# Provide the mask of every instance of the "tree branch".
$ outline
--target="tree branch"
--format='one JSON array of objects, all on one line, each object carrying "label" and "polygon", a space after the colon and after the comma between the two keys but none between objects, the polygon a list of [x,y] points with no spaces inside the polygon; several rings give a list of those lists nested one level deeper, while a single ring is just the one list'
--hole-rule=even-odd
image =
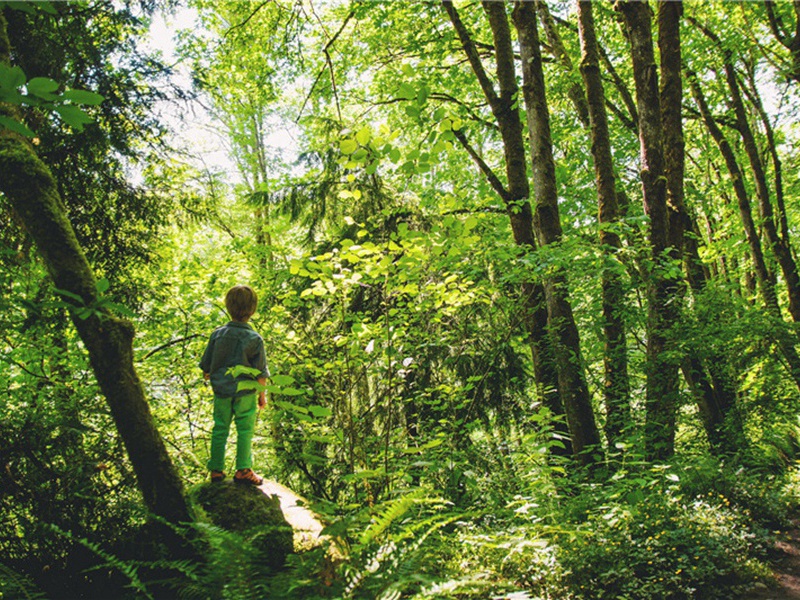
[{"label": "tree branch", "polygon": [[483,66],[476,46],[453,4],[452,0],[442,0],[442,5],[451,21],[461,42],[465,52],[487,100],[492,104],[497,100],[497,96],[493,86]]},{"label": "tree branch", "polygon": [[143,358],[144,361],[149,358],[156,353],[174,345],[183,342],[199,337],[202,337],[202,334],[192,334],[179,338],[171,340],[153,349],[146,354]]},{"label": "tree branch", "polygon": [[470,156],[487,179],[491,186],[506,203],[510,200],[510,195],[498,177],[483,159],[475,150],[471,145],[462,131],[458,130],[452,130],[454,135]]},{"label": "tree branch", "polygon": [[227,29],[223,35],[223,38],[227,38],[228,34],[236,29],[244,27],[263,7],[273,0],[266,0],[259,5],[249,16],[239,23],[231,26]]},{"label": "tree branch", "polygon": [[775,12],[774,7],[775,3],[774,0],[766,0],[764,4],[767,12],[769,25],[774,37],[783,45],[788,47],[790,42],[790,37],[784,26],[783,22]]},{"label": "tree branch", "polygon": [[346,17],[337,31],[326,44],[322,50],[326,58],[326,66],[321,69],[304,100],[298,115],[295,120],[295,124],[299,121],[310,98],[326,69],[330,70],[334,95],[336,102],[337,112],[341,121],[341,112],[338,99],[332,62],[329,50],[344,30],[354,15],[354,11],[351,10]]}]

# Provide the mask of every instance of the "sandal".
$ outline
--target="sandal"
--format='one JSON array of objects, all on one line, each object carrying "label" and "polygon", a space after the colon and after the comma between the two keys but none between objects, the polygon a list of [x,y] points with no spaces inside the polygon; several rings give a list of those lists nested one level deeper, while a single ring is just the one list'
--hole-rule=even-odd
[{"label": "sandal", "polygon": [[226,476],[224,472],[220,471],[211,471],[210,475],[210,479],[212,483],[217,483],[223,481],[225,477]]},{"label": "sandal", "polygon": [[249,468],[245,469],[237,470],[237,471],[234,477],[234,482],[244,484],[252,485],[257,486],[262,484],[264,478],[258,476],[252,469]]}]

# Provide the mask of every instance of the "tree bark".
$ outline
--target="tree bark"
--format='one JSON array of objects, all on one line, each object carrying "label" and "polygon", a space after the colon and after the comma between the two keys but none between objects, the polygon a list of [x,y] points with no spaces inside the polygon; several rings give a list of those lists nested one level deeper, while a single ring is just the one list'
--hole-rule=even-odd
[{"label": "tree bark", "polygon": [[[711,113],[694,72],[687,70],[687,78],[691,91],[707,129],[716,143],[725,161],[737,199],[740,216],[755,270],[758,287],[767,310],[777,320],[783,322],[775,288],[775,281],[768,269],[765,261],[758,230],[753,218],[748,194],[744,182],[743,176],[734,152]],[[800,360],[792,340],[779,331],[778,336],[778,343],[789,367],[790,374],[800,388]]]},{"label": "tree bark", "polygon": [[668,2],[658,2],[658,42],[660,53],[660,96],[662,120],[664,136],[663,140],[667,194],[668,226],[669,226],[668,245],[672,258],[677,261],[682,260],[685,224],[687,216],[684,201],[684,182],[685,160],[682,111],[683,90],[680,39],[680,19],[683,9],[682,0],[675,0]]},{"label": "tree bark", "polygon": [[675,423],[678,394],[678,366],[673,358],[675,353],[669,338],[669,330],[675,320],[676,282],[667,275],[664,262],[673,252],[670,243],[670,222],[667,206],[667,187],[664,151],[664,134],[657,70],[652,39],[651,10],[645,1],[631,0],[617,4],[625,21],[632,60],[639,120],[641,174],[645,211],[650,220],[649,240],[653,267],[648,284],[648,314],[647,373],[645,440],[647,458],[654,460],[664,460],[674,455]]},{"label": "tree bark", "polygon": [[631,416],[627,350],[624,321],[622,311],[625,301],[624,288],[617,268],[615,254],[621,247],[621,240],[615,229],[619,219],[619,211],[604,92],[599,63],[597,43],[591,0],[579,0],[577,4],[582,55],[580,69],[585,86],[590,127],[591,149],[594,160],[595,179],[598,196],[600,242],[606,265],[601,275],[604,341],[604,397],[606,409],[605,434],[609,449],[613,449],[621,437],[623,431],[631,422]]},{"label": "tree bark", "polygon": [[[498,125],[504,148],[506,185],[471,147],[462,131],[454,131],[456,138],[468,152],[498,195],[503,199],[509,216],[513,237],[518,246],[533,251],[537,246],[533,228],[533,215],[529,199],[530,194],[521,119],[515,104],[518,92],[512,46],[507,24],[504,31],[501,21],[494,23],[493,30],[496,40],[497,77],[500,89],[499,96],[484,68],[475,44],[451,1],[442,0],[442,5],[449,18]],[[544,288],[541,282],[530,281],[522,283],[522,293],[525,310],[523,320],[531,348],[536,382],[542,401],[557,418],[554,430],[564,442],[564,447],[554,446],[553,453],[563,455],[574,453],[567,426],[563,421],[565,410],[559,392],[559,381],[552,345],[547,332],[548,315]],[[490,2],[485,4],[488,16],[497,8]]]},{"label": "tree bark", "polygon": [[[548,107],[546,102],[544,77],[535,8],[531,3],[517,1],[511,15],[518,34],[522,66],[523,90],[531,149],[534,194],[536,201],[534,228],[539,244],[543,246],[560,242],[562,235],[557,199],[557,192]],[[566,276],[562,271],[548,276],[545,282],[545,293],[549,316],[548,325],[553,341],[559,377],[559,390],[566,413],[575,454],[586,465],[599,459],[600,439],[595,420],[581,357],[579,336],[569,300]],[[508,26],[504,3],[489,3],[497,13],[495,20],[501,20]]]},{"label": "tree bark", "polygon": [[[108,313],[105,309],[97,308],[86,318],[80,318],[72,309],[71,318],[87,350],[95,376],[106,399],[119,434],[124,443],[146,505],[154,514],[172,523],[188,522],[191,518],[183,494],[183,487],[152,417],[133,363],[133,347],[134,330],[131,324]],[[95,276],[78,243],[58,193],[56,183],[48,169],[36,155],[28,142],[8,130],[0,129],[0,189],[33,238],[56,287],[80,298],[80,302],[66,298],[75,307],[96,307],[99,300]],[[9,49],[5,19],[0,11],[0,61],[9,64]],[[11,106],[0,106],[0,113],[13,117],[16,113]]]},{"label": "tree bark", "polygon": [[[547,43],[553,56],[562,66],[567,74],[571,78],[574,72],[574,67],[571,59],[565,48],[561,38],[556,28],[556,24],[544,0],[535,0],[536,8],[543,27]],[[585,128],[590,128],[589,109],[584,92],[579,82],[575,81],[569,85],[567,93],[575,109],[579,120]]]},{"label": "tree bark", "polygon": [[800,84],[800,0],[794,0],[792,4],[795,16],[795,26],[794,33],[790,34],[785,29],[774,11],[774,0],[766,0],[765,5],[767,11],[770,28],[775,38],[785,47],[789,50],[790,54],[789,68],[786,77]]}]

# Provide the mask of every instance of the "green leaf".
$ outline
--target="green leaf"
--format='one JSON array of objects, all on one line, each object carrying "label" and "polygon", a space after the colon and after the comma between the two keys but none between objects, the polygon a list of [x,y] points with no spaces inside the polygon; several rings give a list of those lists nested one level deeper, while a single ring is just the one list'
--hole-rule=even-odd
[{"label": "green leaf", "polygon": [[237,391],[251,390],[256,391],[260,391],[264,388],[257,381],[251,380],[245,380],[237,382]]},{"label": "green leaf", "polygon": [[422,86],[419,91],[416,98],[419,105],[424,105],[427,101],[430,91],[426,86]]},{"label": "green leaf", "polygon": [[105,278],[101,278],[96,283],[96,289],[98,294],[102,294],[106,292],[110,287],[110,282]]},{"label": "green leaf", "polygon": [[54,292],[59,295],[72,300],[79,305],[83,305],[84,303],[83,298],[76,294],[72,292],[62,289],[54,288]]},{"label": "green leaf", "polygon": [[274,404],[279,408],[298,414],[307,414],[309,411],[305,408],[297,405],[290,402],[277,400]]},{"label": "green leaf", "polygon": [[31,138],[35,137],[35,133],[22,123],[20,122],[5,116],[0,116],[0,126],[21,135]]},{"label": "green leaf", "polygon": [[291,387],[281,387],[278,393],[283,395],[292,396],[299,396],[305,394],[306,391]]},{"label": "green leaf", "polygon": [[358,149],[358,143],[353,139],[349,138],[340,141],[340,149],[343,154],[350,155]]},{"label": "green leaf", "polygon": [[31,2],[12,1],[8,1],[4,3],[10,8],[29,14],[35,14],[36,11],[35,4]]},{"label": "green leaf", "polygon": [[289,386],[295,383],[295,379],[291,376],[287,375],[271,375],[271,380],[275,385],[282,386]]},{"label": "green leaf", "polygon": [[7,65],[0,64],[0,89],[5,90],[15,90],[25,84],[27,79],[23,70],[17,66],[11,67]]},{"label": "green leaf", "polygon": [[405,83],[400,84],[397,94],[401,99],[410,100],[415,99],[417,94],[415,88],[409,84],[404,82]]},{"label": "green leaf", "polygon": [[308,407],[308,411],[315,417],[324,417],[331,416],[332,412],[329,408],[317,405],[313,405]]},{"label": "green leaf", "polygon": [[371,132],[370,127],[366,126],[357,132],[356,137],[356,141],[364,147],[369,141],[371,137]]},{"label": "green leaf", "polygon": [[26,86],[28,93],[48,100],[51,100],[57,97],[53,93],[58,89],[59,85],[57,82],[49,78],[43,77],[36,77],[28,81]]},{"label": "green leaf", "polygon": [[227,373],[235,377],[242,375],[249,375],[255,377],[261,376],[261,372],[257,369],[256,369],[242,365],[237,365],[228,369]]},{"label": "green leaf", "polygon": [[53,108],[61,117],[65,122],[78,131],[82,131],[84,125],[93,122],[92,118],[87,115],[83,110],[75,106],[69,105],[57,106]]},{"label": "green leaf", "polygon": [[129,318],[133,318],[136,316],[134,312],[127,307],[121,304],[108,301],[103,302],[103,307],[110,311],[122,316]]},{"label": "green leaf", "polygon": [[84,105],[99,105],[105,100],[104,96],[90,91],[73,89],[65,91],[62,95],[63,98],[69,100],[74,103]]}]

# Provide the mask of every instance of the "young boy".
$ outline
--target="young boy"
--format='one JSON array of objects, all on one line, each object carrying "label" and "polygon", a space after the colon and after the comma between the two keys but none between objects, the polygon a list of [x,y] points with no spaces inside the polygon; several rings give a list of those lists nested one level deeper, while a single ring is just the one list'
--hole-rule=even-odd
[{"label": "young boy", "polygon": [[255,426],[257,410],[263,408],[266,403],[264,391],[258,394],[251,390],[237,390],[240,381],[255,379],[250,375],[231,376],[228,371],[231,367],[242,365],[259,370],[259,375],[254,378],[264,386],[269,375],[262,338],[247,322],[257,309],[257,295],[248,285],[237,285],[229,290],[225,299],[226,308],[232,320],[212,333],[199,365],[206,380],[210,380],[214,395],[214,425],[211,437],[211,450],[208,465],[212,482],[221,482],[225,477],[224,468],[226,444],[232,420],[236,425],[237,436],[236,451],[236,470],[234,482],[259,486],[263,480],[252,469],[251,444]]}]

